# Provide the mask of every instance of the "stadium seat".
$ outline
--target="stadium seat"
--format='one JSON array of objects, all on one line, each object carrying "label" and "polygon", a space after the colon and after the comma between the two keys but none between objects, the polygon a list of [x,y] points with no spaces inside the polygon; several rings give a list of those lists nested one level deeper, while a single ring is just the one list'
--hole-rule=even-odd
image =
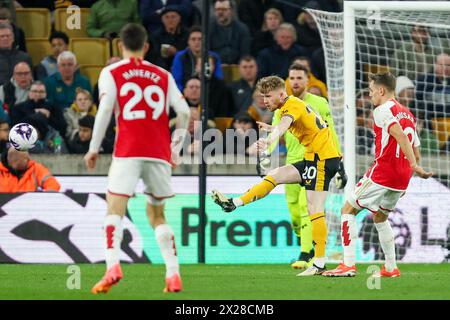
[{"label": "stadium seat", "polygon": [[110,45],[108,40],[103,38],[71,38],[69,46],[70,50],[76,55],[78,64],[83,65],[105,65],[107,61],[110,57]]},{"label": "stadium seat", "polygon": [[60,8],[55,10],[54,16],[55,22],[55,29],[59,31],[65,32],[69,37],[69,38],[73,38],[88,37],[87,32],[87,19],[89,15],[90,9],[88,8],[80,8],[80,29],[69,29],[67,25],[67,18],[72,16],[72,14],[68,14],[66,8]]},{"label": "stadium seat", "polygon": [[439,142],[439,146],[442,147],[448,140],[450,136],[450,117],[445,117],[441,118],[436,118],[432,119],[432,123],[433,131],[434,131]]},{"label": "stadium seat", "polygon": [[47,38],[30,38],[26,40],[28,54],[31,56],[32,60],[35,65],[41,62],[42,59],[47,56],[51,54],[51,47],[49,42]]},{"label": "stadium seat", "polygon": [[111,47],[111,56],[114,57],[122,57],[118,46],[119,40],[119,38],[115,38],[112,40]]},{"label": "stadium seat", "polygon": [[80,74],[88,78],[92,86],[96,86],[94,85],[98,83],[98,80],[100,73],[104,66],[102,65],[80,65]]},{"label": "stadium seat", "polygon": [[25,38],[48,38],[50,34],[51,30],[51,17],[49,9],[37,8],[17,8],[16,11],[16,17],[17,25],[23,29],[25,34]]},{"label": "stadium seat", "polygon": [[239,66],[237,65],[225,65],[221,67],[224,75],[224,80],[227,84],[237,80],[240,79]]},{"label": "stadium seat", "polygon": [[225,131],[225,129],[230,128],[231,125],[233,121],[233,118],[231,117],[217,117],[215,118],[216,128],[219,129],[223,134]]}]

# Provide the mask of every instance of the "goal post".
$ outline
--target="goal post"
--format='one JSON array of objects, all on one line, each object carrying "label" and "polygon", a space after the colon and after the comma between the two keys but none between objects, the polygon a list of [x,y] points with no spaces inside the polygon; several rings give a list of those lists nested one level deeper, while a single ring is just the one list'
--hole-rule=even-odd
[{"label": "goal post", "polygon": [[[413,93],[409,98],[410,105],[403,103],[414,113],[423,136],[419,133],[421,141],[421,163],[423,167],[434,172],[434,177],[427,180],[413,177],[406,194],[399,202],[394,212],[388,216],[394,230],[398,259],[407,262],[441,262],[449,258],[450,217],[450,93],[427,88],[428,77],[436,77],[437,56],[450,54],[450,2],[436,1],[344,1],[344,12],[337,13],[306,9],[313,16],[320,34],[323,47],[329,103],[338,136],[343,147],[344,161],[349,181],[345,190],[345,196],[352,192],[358,178],[362,176],[374,160],[373,112],[368,91],[368,73],[388,70],[403,81],[404,88],[411,88]],[[326,208],[327,212],[328,236],[327,255],[330,260],[339,260],[342,251],[340,236],[340,208],[345,200],[344,194],[332,186]],[[363,211],[357,218],[359,229],[357,261],[374,261],[383,259],[376,232],[370,213]],[[428,39],[419,41],[414,33],[420,29],[428,33]],[[450,83],[450,74],[446,79],[444,70],[444,87]],[[416,52],[417,45],[422,48]]]},{"label": "goal post", "polygon": [[[355,87],[356,79],[356,41],[355,18],[355,10],[362,10],[368,12],[370,19],[366,22],[375,24],[377,21],[382,19],[381,15],[383,11],[400,11],[437,12],[448,11],[450,14],[450,2],[442,1],[344,1],[344,12],[343,16],[344,32],[344,77],[345,81],[344,92],[344,162],[345,166],[350,173],[356,172],[356,132],[355,128],[356,118],[356,110],[354,106],[356,98],[356,91]],[[345,191],[346,195],[353,190],[356,182],[356,175],[351,173]],[[422,24],[427,25],[432,25],[431,21],[423,21]],[[408,24],[407,20],[402,22]],[[412,21],[408,23],[416,23]]]}]

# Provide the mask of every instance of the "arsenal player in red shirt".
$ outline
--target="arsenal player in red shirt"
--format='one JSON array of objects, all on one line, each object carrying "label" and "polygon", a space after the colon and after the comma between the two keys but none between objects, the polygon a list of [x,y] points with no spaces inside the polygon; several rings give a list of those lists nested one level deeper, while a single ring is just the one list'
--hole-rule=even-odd
[{"label": "arsenal player in red shirt", "polygon": [[[117,130],[112,162],[108,176],[108,190],[107,194],[108,212],[105,221],[106,255],[107,274],[92,288],[92,293],[105,293],[123,277],[120,265],[120,246],[123,232],[121,223],[126,210],[129,197],[133,195],[138,180],[142,178],[148,198],[147,214],[166,265],[166,283],[165,292],[181,292],[182,286],[173,230],[166,222],[164,214],[164,199],[174,196],[171,187],[171,170],[172,156],[176,156],[174,151],[184,139],[189,117],[189,109],[170,72],[143,60],[148,47],[146,30],[139,24],[128,24],[121,30],[119,46],[124,59],[104,68],[99,77],[99,94],[100,102],[89,151],[84,157],[87,167],[91,170],[95,168],[99,150],[113,111],[115,115]],[[177,124],[172,143],[169,128],[169,107],[174,109],[177,115]]]},{"label": "arsenal player in red shirt", "polygon": [[356,214],[363,209],[367,209],[373,214],[373,218],[379,237],[380,244],[385,255],[385,265],[377,276],[384,277],[400,277],[400,272],[396,265],[394,235],[388,220],[388,213],[393,211],[400,197],[405,193],[411,178],[414,172],[422,178],[426,179],[432,176],[432,172],[427,172],[418,164],[420,157],[419,147],[420,143],[416,130],[416,119],[409,110],[395,99],[394,94],[396,83],[395,77],[389,73],[379,73],[369,75],[369,87],[370,95],[374,108],[375,158],[373,164],[367,171],[362,179],[358,182],[354,191],[345,204],[341,211],[341,221],[342,239],[344,251],[344,261],[335,269],[323,273],[324,276],[355,276],[356,272],[355,262],[357,234],[356,221]]}]

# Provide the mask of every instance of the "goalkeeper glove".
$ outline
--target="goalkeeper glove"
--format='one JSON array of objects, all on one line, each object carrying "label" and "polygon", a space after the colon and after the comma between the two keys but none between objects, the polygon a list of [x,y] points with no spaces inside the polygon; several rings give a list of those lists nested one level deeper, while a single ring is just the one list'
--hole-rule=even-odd
[{"label": "goalkeeper glove", "polygon": [[338,170],[335,176],[335,184],[338,189],[344,189],[347,183],[348,178],[347,177],[344,167],[344,164],[341,160],[339,164]]}]

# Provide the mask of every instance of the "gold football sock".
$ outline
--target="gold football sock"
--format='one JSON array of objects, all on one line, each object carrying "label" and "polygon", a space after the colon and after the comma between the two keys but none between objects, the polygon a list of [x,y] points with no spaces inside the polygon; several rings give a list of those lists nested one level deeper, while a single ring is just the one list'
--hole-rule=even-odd
[{"label": "gold football sock", "polygon": [[262,181],[250,188],[246,193],[239,197],[242,201],[244,205],[245,205],[252,202],[262,198],[264,197],[272,191],[276,186],[277,185],[273,177],[269,176],[265,176]]},{"label": "gold football sock", "polygon": [[312,237],[315,244],[315,257],[318,258],[325,257],[325,253],[327,236],[327,230],[325,216],[324,212],[314,214],[310,215],[311,222],[312,226]]}]

